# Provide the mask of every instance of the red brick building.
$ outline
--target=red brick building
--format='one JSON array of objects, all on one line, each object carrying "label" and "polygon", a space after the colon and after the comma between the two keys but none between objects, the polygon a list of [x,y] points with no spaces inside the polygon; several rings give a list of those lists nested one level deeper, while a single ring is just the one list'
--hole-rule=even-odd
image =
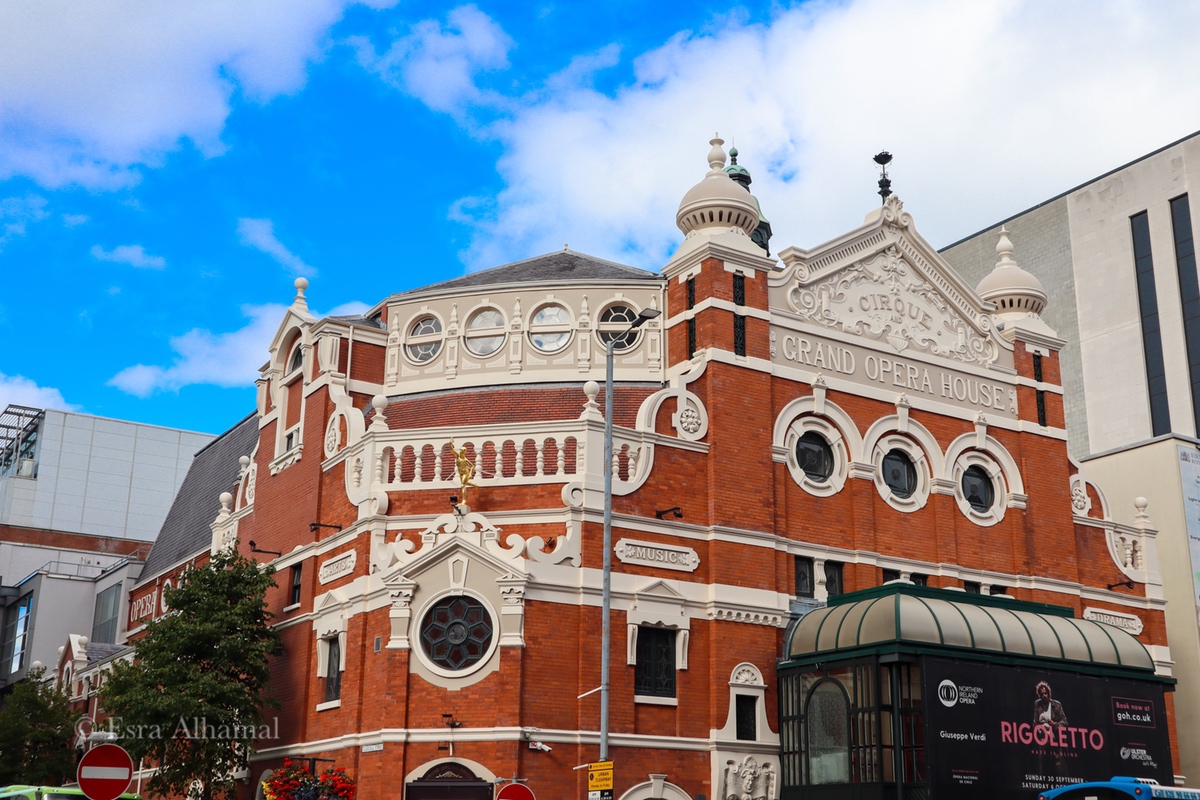
[{"label": "red brick building", "polygon": [[[1047,296],[1000,241],[998,269],[977,290],[965,284],[920,235],[895,196],[870,213],[861,227],[812,250],[787,248],[776,261],[764,249],[757,202],[727,171],[720,140],[713,140],[709,173],[685,196],[676,219],[686,239],[658,274],[565,250],[388,297],[361,317],[314,318],[307,309],[304,280],[276,335],[257,389],[258,440],[212,527],[211,547],[238,546],[276,564],[279,584],[268,599],[287,650],[274,668],[281,740],[260,743],[247,791],[285,756],[331,759],[358,779],[362,799],[490,798],[496,781],[521,777],[542,797],[586,797],[586,764],[598,756],[602,558],[604,349],[645,308],[664,312],[616,347],[611,743],[618,799],[778,798],[781,748],[775,670],[790,622],[835,595],[896,580],[1068,607],[1078,618],[1115,622],[1137,636],[1160,675],[1170,674],[1153,528],[1113,524],[1102,494],[1067,458],[1056,336],[1038,316]],[[134,590],[133,608],[162,612],[151,596],[171,574],[167,569]],[[462,492],[451,442],[474,465],[473,485]]]}]

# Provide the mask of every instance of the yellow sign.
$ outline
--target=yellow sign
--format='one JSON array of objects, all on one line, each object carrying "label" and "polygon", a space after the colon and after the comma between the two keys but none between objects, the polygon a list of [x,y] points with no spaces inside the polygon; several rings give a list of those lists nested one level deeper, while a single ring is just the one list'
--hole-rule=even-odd
[{"label": "yellow sign", "polygon": [[613,760],[598,762],[591,762],[588,766],[588,788],[589,792],[594,791],[613,790],[614,786],[614,781]]}]

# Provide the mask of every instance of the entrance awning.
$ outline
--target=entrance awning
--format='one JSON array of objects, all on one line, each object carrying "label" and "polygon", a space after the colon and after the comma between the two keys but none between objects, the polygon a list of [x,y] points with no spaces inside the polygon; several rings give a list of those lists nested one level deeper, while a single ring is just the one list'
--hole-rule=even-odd
[{"label": "entrance awning", "polygon": [[989,596],[973,595],[941,589],[932,589],[905,584],[889,585],[832,598],[828,606],[808,613],[795,628],[786,646],[787,659],[811,661],[814,655],[839,654],[892,643],[989,652],[1024,658],[1050,659],[1099,666],[1154,671],[1154,662],[1148,651],[1133,635],[1112,626],[1073,617],[1071,609]]}]

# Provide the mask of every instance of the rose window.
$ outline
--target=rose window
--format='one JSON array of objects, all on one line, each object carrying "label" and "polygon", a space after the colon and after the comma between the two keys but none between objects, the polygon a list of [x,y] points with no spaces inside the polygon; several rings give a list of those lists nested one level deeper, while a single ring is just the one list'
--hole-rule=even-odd
[{"label": "rose window", "polygon": [[426,614],[422,623],[420,637],[424,651],[435,665],[450,670],[463,670],[478,663],[488,652],[493,638],[493,624],[487,609],[478,601],[465,595],[446,598],[432,606]]}]

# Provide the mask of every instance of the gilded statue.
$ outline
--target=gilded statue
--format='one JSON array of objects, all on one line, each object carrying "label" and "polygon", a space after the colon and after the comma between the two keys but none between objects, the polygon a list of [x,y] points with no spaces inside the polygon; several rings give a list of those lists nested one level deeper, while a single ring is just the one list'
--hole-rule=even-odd
[{"label": "gilded statue", "polygon": [[468,458],[466,447],[456,449],[451,438],[450,448],[455,457],[456,469],[460,485],[460,495],[461,503],[465,505],[467,501],[467,488],[479,488],[472,481],[476,473],[475,464]]}]

